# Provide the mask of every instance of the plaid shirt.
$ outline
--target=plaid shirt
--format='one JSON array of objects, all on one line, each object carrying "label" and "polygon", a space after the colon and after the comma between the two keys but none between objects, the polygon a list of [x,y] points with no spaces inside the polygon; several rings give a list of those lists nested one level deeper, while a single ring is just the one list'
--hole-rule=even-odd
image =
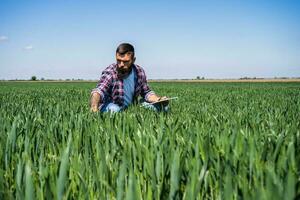
[{"label": "plaid shirt", "polygon": [[[114,63],[109,66],[103,71],[99,81],[97,84],[96,88],[92,90],[92,93],[96,92],[100,94],[102,103],[100,106],[100,110],[103,105],[103,104],[111,102],[120,106],[124,106],[124,90],[123,79],[122,79],[118,77],[117,68],[117,64]],[[139,65],[133,64],[133,66],[132,70],[135,70],[135,81],[134,100],[138,100],[137,99],[140,94],[147,102],[149,94],[150,95],[155,93],[154,92],[150,90],[149,86],[147,85],[147,81],[146,76],[144,71]]]}]

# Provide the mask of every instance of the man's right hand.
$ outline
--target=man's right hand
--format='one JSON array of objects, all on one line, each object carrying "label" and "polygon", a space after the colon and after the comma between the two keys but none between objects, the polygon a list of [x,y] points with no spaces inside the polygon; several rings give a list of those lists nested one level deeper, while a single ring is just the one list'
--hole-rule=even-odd
[{"label": "man's right hand", "polygon": [[91,112],[98,112],[99,111],[97,107],[91,107]]},{"label": "man's right hand", "polygon": [[100,101],[100,94],[99,94],[96,92],[95,92],[91,94],[91,110],[92,112],[96,112],[100,111],[98,109]]}]

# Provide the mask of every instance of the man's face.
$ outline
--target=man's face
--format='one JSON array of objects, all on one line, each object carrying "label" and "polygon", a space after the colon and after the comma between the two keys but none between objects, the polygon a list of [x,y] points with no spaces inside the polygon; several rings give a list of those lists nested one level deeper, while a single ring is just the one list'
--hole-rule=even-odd
[{"label": "man's face", "polygon": [[129,72],[131,69],[132,64],[134,63],[135,59],[132,52],[127,52],[129,53],[122,54],[116,53],[116,57],[118,70],[121,74],[125,74]]}]

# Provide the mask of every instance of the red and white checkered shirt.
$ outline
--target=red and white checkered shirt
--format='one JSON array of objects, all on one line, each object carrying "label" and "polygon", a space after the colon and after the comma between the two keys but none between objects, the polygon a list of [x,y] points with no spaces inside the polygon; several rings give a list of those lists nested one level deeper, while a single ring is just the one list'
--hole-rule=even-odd
[{"label": "red and white checkered shirt", "polygon": [[[110,65],[103,71],[99,81],[97,84],[96,88],[92,89],[92,93],[96,92],[100,94],[102,103],[100,106],[100,110],[104,103],[112,103],[117,104],[120,106],[124,106],[124,90],[123,79],[118,77],[117,66],[115,63]],[[150,94],[154,94],[154,92],[150,90],[149,85],[148,87],[146,76],[144,71],[139,65],[133,64],[132,69],[133,70],[135,70],[136,78],[135,76],[135,81],[134,100],[138,100],[137,99],[139,95],[147,101]]]}]

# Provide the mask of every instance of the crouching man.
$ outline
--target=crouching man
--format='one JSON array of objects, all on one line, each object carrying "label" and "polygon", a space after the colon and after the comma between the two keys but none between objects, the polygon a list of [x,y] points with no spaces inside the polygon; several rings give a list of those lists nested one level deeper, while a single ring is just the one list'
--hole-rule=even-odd
[{"label": "crouching man", "polygon": [[168,98],[166,97],[161,97],[157,95],[149,88],[144,70],[138,65],[134,63],[136,58],[135,57],[134,48],[131,44],[125,43],[121,43],[118,47],[116,51],[116,63],[112,64],[105,69],[102,73],[101,77],[95,89],[92,90],[91,97],[91,111],[96,112],[117,112],[121,111],[125,109],[133,103],[138,101],[136,100],[140,95],[142,98],[142,105],[147,108],[157,111],[167,111],[168,107],[168,102],[166,102],[162,105],[163,104],[150,104]]}]

